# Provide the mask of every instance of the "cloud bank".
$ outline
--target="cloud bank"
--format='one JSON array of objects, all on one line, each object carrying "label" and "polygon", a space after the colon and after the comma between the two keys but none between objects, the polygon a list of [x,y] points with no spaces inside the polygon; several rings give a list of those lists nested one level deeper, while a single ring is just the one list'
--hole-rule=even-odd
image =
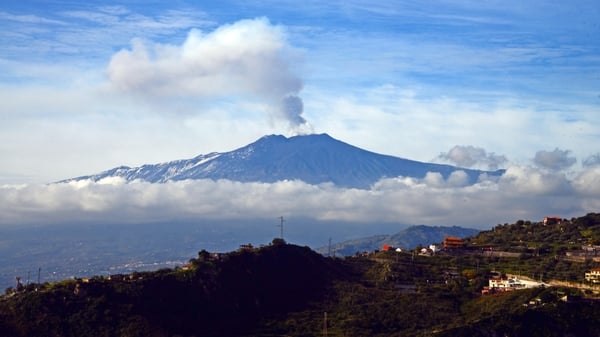
[{"label": "cloud bank", "polygon": [[600,209],[600,168],[596,167],[585,170],[571,180],[564,175],[530,167],[510,167],[502,177],[493,179],[482,176],[478,184],[466,185],[459,172],[445,180],[439,174],[431,173],[422,179],[400,177],[381,180],[369,190],[348,189],[338,188],[331,184],[311,185],[298,181],[283,181],[275,183],[243,183],[230,181],[192,180],[155,184],[138,181],[127,183],[119,178],[109,178],[96,183],[87,181],[45,185],[0,186],[0,225],[5,226],[18,226],[66,223],[115,224],[194,219],[272,219],[274,215],[369,224],[381,223],[455,225],[488,228],[496,224],[522,219],[536,220],[548,214],[558,214],[564,217],[577,216]]},{"label": "cloud bank", "polygon": [[298,58],[287,42],[285,31],[282,27],[273,25],[265,18],[242,20],[228,25],[224,25],[211,32],[206,33],[197,29],[192,29],[183,43],[179,45],[153,43],[137,39],[133,40],[131,49],[124,49],[113,55],[107,70],[108,77],[112,87],[121,92],[147,98],[196,98],[201,99],[228,98],[232,96],[255,97],[269,104],[273,118],[287,121],[291,130],[297,132],[311,130],[310,126],[303,117],[303,103],[299,95],[303,87],[303,80],[293,71]]}]

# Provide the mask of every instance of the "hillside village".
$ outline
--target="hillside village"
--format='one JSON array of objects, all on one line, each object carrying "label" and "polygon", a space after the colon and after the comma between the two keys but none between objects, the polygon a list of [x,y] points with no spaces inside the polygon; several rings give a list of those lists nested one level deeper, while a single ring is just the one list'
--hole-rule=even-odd
[{"label": "hillside village", "polygon": [[[540,222],[518,221],[513,225],[498,225],[489,231],[483,231],[474,237],[462,238],[447,236],[441,244],[433,244],[426,247],[419,247],[411,253],[426,257],[439,256],[461,257],[468,261],[475,261],[477,269],[485,267],[491,268],[488,277],[488,285],[481,288],[481,294],[484,295],[535,287],[564,286],[585,290],[588,295],[600,294],[600,216],[592,213],[582,218],[564,219],[558,216],[546,216]],[[529,264],[530,260],[542,261],[549,267],[554,265],[554,269],[532,269]],[[407,251],[402,248],[384,244],[381,251],[401,253]],[[550,241],[556,237],[558,241]]]},{"label": "hillside village", "polygon": [[[267,245],[243,244],[236,252],[214,253],[202,250],[184,266],[156,271],[72,279],[59,282],[22,284],[19,280],[0,297],[0,335],[37,336],[43,331],[53,331],[62,336],[99,335],[156,336],[184,335],[239,336],[284,334],[294,336],[316,335],[322,333],[318,327],[326,324],[330,336],[414,336],[429,335],[434,331],[441,336],[489,336],[490,331],[511,335],[561,336],[570,333],[576,336],[587,336],[592,331],[600,331],[600,324],[595,317],[600,316],[600,265],[597,254],[600,235],[600,215],[594,213],[578,218],[532,222],[519,220],[514,224],[503,224],[468,238],[448,237],[440,243],[408,249],[385,244],[377,251],[359,253],[345,258],[323,257],[307,247],[292,246],[279,237]],[[323,312],[328,312],[327,321],[323,324]],[[548,324],[543,328],[537,325],[541,320]],[[571,316],[568,312],[580,312],[578,316]],[[524,319],[532,315],[539,318]]]}]

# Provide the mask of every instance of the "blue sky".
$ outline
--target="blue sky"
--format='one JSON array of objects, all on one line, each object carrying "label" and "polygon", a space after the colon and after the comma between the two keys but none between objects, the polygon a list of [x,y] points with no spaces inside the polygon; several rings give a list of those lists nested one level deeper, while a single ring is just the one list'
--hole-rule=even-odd
[{"label": "blue sky", "polygon": [[[576,188],[597,184],[600,153],[600,5],[597,1],[391,1],[374,4],[364,1],[235,1],[119,1],[7,1],[0,10],[0,182],[5,200],[27,199],[22,190],[61,179],[97,172],[120,165],[134,166],[191,157],[214,151],[228,151],[254,141],[265,134],[328,133],[338,139],[375,152],[424,161],[433,161],[478,168],[512,168],[512,181],[538,182],[530,191],[548,191],[540,185],[557,187],[551,193],[575,195],[579,201],[556,211],[574,215],[598,208],[597,196]],[[540,207],[515,211],[514,217],[547,213]],[[440,223],[421,214],[415,221]]]}]

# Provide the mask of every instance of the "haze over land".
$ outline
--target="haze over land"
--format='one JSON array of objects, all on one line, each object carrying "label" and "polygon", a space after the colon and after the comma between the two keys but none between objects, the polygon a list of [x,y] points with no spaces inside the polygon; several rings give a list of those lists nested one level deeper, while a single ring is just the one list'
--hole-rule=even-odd
[{"label": "haze over land", "polygon": [[[482,228],[519,219],[540,219],[549,213],[569,217],[600,210],[600,25],[600,5],[595,1],[578,1],[556,4],[537,2],[388,2],[382,6],[360,1],[279,3],[229,1],[199,5],[195,2],[118,4],[107,1],[69,2],[31,1],[7,3],[0,14],[0,110],[0,226],[48,225],[64,223],[114,224],[162,221],[272,219],[278,215],[369,225],[376,223],[459,225]],[[119,165],[138,166],[236,149],[268,134],[327,133],[337,139],[371,151],[426,162],[436,162],[486,170],[507,169],[503,177],[470,183],[433,174],[423,177],[386,177],[364,191],[327,184],[313,185],[296,180],[270,183],[202,180],[153,184],[141,181],[129,183],[117,178],[56,184],[46,183],[99,172]]]}]

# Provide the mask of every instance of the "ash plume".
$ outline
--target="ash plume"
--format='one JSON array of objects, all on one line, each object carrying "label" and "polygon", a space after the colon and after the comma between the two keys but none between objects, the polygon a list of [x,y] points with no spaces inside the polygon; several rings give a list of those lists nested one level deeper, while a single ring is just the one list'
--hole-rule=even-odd
[{"label": "ash plume", "polygon": [[302,115],[303,113],[303,103],[302,99],[298,96],[294,95],[288,95],[282,99],[281,106],[281,114],[284,119],[288,121],[289,125],[290,131],[293,135],[306,134],[313,133],[313,128]]}]

